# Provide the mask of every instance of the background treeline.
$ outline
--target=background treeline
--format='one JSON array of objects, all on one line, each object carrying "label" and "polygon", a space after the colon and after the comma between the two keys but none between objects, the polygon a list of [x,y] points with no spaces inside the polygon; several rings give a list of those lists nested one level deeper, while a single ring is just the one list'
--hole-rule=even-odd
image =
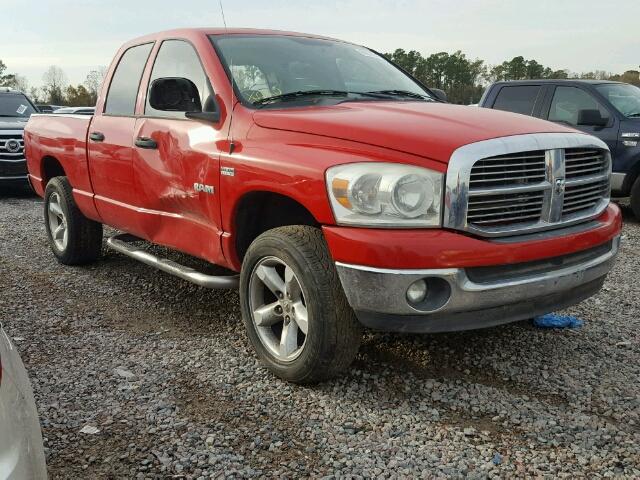
[{"label": "background treeline", "polygon": [[[566,70],[554,70],[534,60],[518,56],[497,65],[488,65],[481,59],[472,60],[459,50],[453,53],[441,52],[432,54],[426,57],[414,50],[408,52],[402,49],[384,55],[428,86],[445,90],[451,103],[466,104],[477,103],[487,85],[493,81],[550,78],[574,78],[622,81],[640,86],[640,71],[630,70],[618,75],[600,70],[578,73],[573,73]],[[106,73],[105,67],[90,71],[82,85],[70,85],[63,70],[57,66],[50,66],[43,76],[41,88],[30,86],[26,78],[18,73],[7,73],[7,67],[0,59],[0,86],[9,86],[27,93],[35,103],[75,106],[95,106],[101,84]]]},{"label": "background treeline", "polygon": [[418,52],[413,50],[408,52],[402,49],[398,49],[384,55],[428,86],[441,89],[447,93],[449,101],[453,103],[464,104],[477,103],[487,85],[495,81],[551,78],[558,79],[574,78],[622,81],[640,86],[640,71],[632,70],[619,74],[615,74],[599,70],[580,73],[572,73],[567,70],[554,70],[541,64],[533,59],[528,60],[521,56],[515,57],[498,65],[490,66],[480,59],[470,60],[460,50],[451,54],[444,52],[437,53],[424,57]]},{"label": "background treeline", "polygon": [[23,75],[6,73],[8,68],[0,58],[0,86],[6,86],[14,88],[26,93],[33,102],[39,104],[44,104],[74,106],[95,106],[106,71],[106,67],[101,67],[88,73],[83,83],[75,86],[70,85],[63,70],[57,66],[50,66],[43,75],[41,87],[32,87]]}]

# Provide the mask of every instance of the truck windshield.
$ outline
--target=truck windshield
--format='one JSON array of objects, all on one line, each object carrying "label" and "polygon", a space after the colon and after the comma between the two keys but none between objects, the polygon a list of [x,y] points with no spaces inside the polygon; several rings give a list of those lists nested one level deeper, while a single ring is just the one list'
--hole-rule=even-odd
[{"label": "truck windshield", "polygon": [[0,117],[28,117],[36,111],[27,98],[23,95],[12,93],[0,93]]},{"label": "truck windshield", "polygon": [[362,99],[377,99],[415,101],[433,100],[429,92],[413,79],[382,57],[367,48],[337,41],[282,35],[243,35],[221,36],[212,35],[211,39],[228,71],[232,73],[237,90],[245,102],[258,106],[268,104],[272,101],[280,106],[284,103],[308,100],[315,96],[325,98],[334,96],[338,101],[348,97]]},{"label": "truck windshield", "polygon": [[627,117],[632,118],[640,118],[640,88],[629,84],[603,84],[595,86],[599,93],[609,100],[610,103],[621,113]]}]

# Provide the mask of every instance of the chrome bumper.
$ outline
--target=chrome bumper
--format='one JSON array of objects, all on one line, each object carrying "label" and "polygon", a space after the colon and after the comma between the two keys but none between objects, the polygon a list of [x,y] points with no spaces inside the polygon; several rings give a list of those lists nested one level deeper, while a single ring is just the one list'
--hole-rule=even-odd
[{"label": "chrome bumper", "polygon": [[[563,267],[561,259],[550,260],[546,269],[537,262],[513,266],[505,265],[488,274],[479,275],[474,272],[484,269],[466,269],[462,268],[415,270],[391,270],[336,263],[337,268],[347,299],[361,322],[367,326],[381,330],[423,332],[450,331],[480,328],[523,319],[575,304],[596,293],[613,265],[619,248],[620,238],[616,237],[606,247],[602,246],[593,254]],[[434,298],[417,307],[409,303],[405,294],[410,285],[420,279],[437,279],[434,285],[445,286],[435,289]]]}]

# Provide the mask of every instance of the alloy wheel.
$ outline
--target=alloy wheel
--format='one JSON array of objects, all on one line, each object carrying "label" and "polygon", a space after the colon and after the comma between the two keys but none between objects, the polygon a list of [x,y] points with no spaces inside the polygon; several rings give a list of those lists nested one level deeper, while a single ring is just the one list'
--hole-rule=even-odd
[{"label": "alloy wheel", "polygon": [[305,344],[308,331],[309,318],[303,289],[292,268],[282,260],[274,256],[270,256],[262,259],[256,264],[251,275],[249,285],[249,304],[253,323],[260,339],[263,344],[274,357],[281,361],[292,361],[302,353]]}]

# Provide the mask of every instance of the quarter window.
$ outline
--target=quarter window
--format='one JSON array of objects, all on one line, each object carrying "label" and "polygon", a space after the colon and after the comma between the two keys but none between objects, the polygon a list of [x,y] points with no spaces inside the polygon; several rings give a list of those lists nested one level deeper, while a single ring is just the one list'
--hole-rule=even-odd
[{"label": "quarter window", "polygon": [[135,114],[135,106],[141,78],[153,44],[149,43],[129,48],[124,52],[114,73],[107,96],[105,110],[105,114],[126,116]]},{"label": "quarter window", "polygon": [[536,100],[541,88],[540,86],[513,86],[511,87],[503,87],[499,92],[494,105],[494,109],[506,111],[528,115],[532,115]]},{"label": "quarter window", "polygon": [[555,91],[551,105],[548,118],[551,121],[566,123],[574,126],[578,126],[578,118],[580,110],[599,110],[602,117],[608,119],[609,115],[608,111],[597,102],[594,97],[582,89],[575,87],[558,86]]},{"label": "quarter window", "polygon": [[[180,40],[168,40],[163,42],[157,55],[153,68],[149,84],[149,89],[154,80],[161,78],[181,77],[192,81],[196,86],[200,95],[201,105],[205,105],[207,100],[212,94],[209,82],[200,62],[198,55],[194,49],[188,42]],[[145,108],[145,115],[169,117],[185,118],[184,112],[180,112],[162,111],[152,108],[149,103],[149,92],[147,92],[147,98]]]}]

